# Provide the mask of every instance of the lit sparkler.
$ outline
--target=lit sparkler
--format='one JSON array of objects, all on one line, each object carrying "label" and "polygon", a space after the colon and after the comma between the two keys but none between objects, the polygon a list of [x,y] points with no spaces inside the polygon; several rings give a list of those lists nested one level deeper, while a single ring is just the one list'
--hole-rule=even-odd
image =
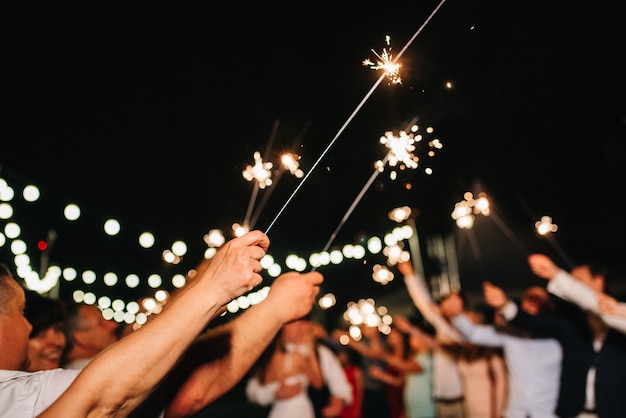
[{"label": "lit sparkler", "polygon": [[368,67],[373,70],[383,70],[385,76],[389,79],[392,84],[401,84],[402,81],[399,75],[400,63],[394,62],[391,53],[390,38],[389,34],[385,37],[388,48],[384,48],[380,54],[373,50],[371,50],[375,55],[378,61],[374,62],[369,59],[362,60],[363,65]]},{"label": "lit sparkler", "polygon": [[271,179],[273,163],[269,162],[263,162],[260,152],[256,151],[254,154],[254,158],[255,162],[254,165],[248,165],[242,173],[244,178],[249,181],[255,181],[259,188],[263,189],[268,186],[272,185],[272,179]]},{"label": "lit sparkler", "polygon": [[554,248],[559,254],[563,260],[567,263],[570,268],[574,267],[575,265],[571,259],[566,253],[556,240],[552,234],[558,230],[558,225],[553,223],[552,217],[548,216],[542,216],[539,221],[535,222],[535,227],[538,234],[542,236],[545,236],[548,241]]},{"label": "lit sparkler", "polygon": [[[388,131],[385,135],[380,138],[380,142],[386,146],[389,150],[384,159],[380,160],[375,163],[375,169],[368,181],[361,190],[338,225],[334,232],[331,235],[322,252],[327,251],[339,232],[366,192],[376,178],[384,169],[388,165],[395,166],[402,161],[402,168],[409,168],[414,169],[419,166],[419,158],[412,153],[416,148],[414,144],[422,139],[421,134],[417,140],[412,133],[407,135],[405,131],[400,131],[400,137],[394,136],[392,132]],[[429,143],[429,155],[434,156],[434,148],[441,149],[442,145],[438,139]],[[417,125],[413,125],[412,131],[417,131]]]},{"label": "lit sparkler", "polygon": [[[385,75],[383,73],[377,80],[372,87],[344,123],[314,163],[302,180],[291,194],[270,223],[265,231],[266,235],[272,228],[275,223],[315,169],[337,140],[342,133],[360,110],[381,82]],[[425,21],[412,36],[397,55],[396,60],[399,59],[434,16],[447,0],[441,0]]]}]

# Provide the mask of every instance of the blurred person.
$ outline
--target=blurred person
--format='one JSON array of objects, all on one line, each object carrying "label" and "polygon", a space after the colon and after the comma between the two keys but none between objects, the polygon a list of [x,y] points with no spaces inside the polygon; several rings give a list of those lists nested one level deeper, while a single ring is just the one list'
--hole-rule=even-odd
[{"label": "blurred person", "polygon": [[601,310],[599,301],[603,299],[605,307],[610,306],[626,305],[626,303],[620,302],[614,297],[606,293],[607,272],[605,267],[596,262],[585,263],[575,266],[569,273],[559,267],[548,257],[542,254],[533,254],[528,257],[529,267],[538,276],[549,281],[547,287],[548,291],[561,299],[577,305],[587,312],[590,320],[600,324],[604,323],[605,325],[626,334],[626,319],[614,314],[607,314]]},{"label": "blurred person", "polygon": [[[512,301],[498,288],[487,289],[486,296],[493,306],[498,308],[506,321],[536,333],[555,338],[562,344],[563,356],[559,395],[556,412],[559,417],[617,417],[626,416],[626,400],[623,395],[623,388],[626,383],[626,335],[610,327],[596,313],[560,298],[559,294],[565,295],[569,292],[576,292],[574,288],[556,289],[564,277],[571,284],[579,279],[556,267],[549,258],[543,255],[533,254],[528,259],[531,269],[539,276],[551,280],[547,288],[549,292],[558,297],[556,315],[531,315],[518,308],[516,303]],[[596,292],[604,292],[605,274],[589,265],[579,265],[580,269],[574,268],[572,272],[588,274],[579,281]],[[557,280],[556,284],[551,286],[553,280]]]},{"label": "blurred person", "polygon": [[64,331],[64,324],[66,320],[66,312],[64,304],[60,301],[43,295],[33,290],[25,290],[25,307],[24,314],[29,323],[32,325],[32,330],[29,336],[28,347],[28,357],[30,361],[26,371],[33,372],[44,370],[51,370],[60,367],[61,357],[66,345],[66,337]]},{"label": "blurred person", "polygon": [[[304,320],[296,320],[283,326],[276,341],[272,346],[268,359],[247,382],[246,391],[249,400],[262,405],[271,404],[267,418],[290,418],[296,416],[304,418],[315,418],[315,412],[307,391],[309,385],[318,388],[323,386],[322,372],[315,351],[315,342],[312,330]],[[282,396],[286,392],[289,396]]]},{"label": "blurred person", "polygon": [[615,317],[619,317],[626,319],[626,303],[618,301],[616,298],[609,295],[605,293],[597,293],[596,296],[598,305],[598,309],[601,314],[603,314],[603,318],[607,318],[614,317],[613,319],[608,319],[609,322],[612,322],[616,320]]},{"label": "blurred person", "polygon": [[404,391],[404,396],[407,418],[436,418],[436,412],[435,399],[433,391],[433,368],[434,364],[433,351],[442,349],[432,333],[412,323],[405,317],[401,315],[396,315],[394,319],[395,328],[409,336],[409,345],[412,358],[419,363],[422,369],[420,372],[411,373],[407,373]]},{"label": "blurred person", "polygon": [[343,407],[339,416],[339,418],[362,418],[363,377],[363,373],[360,364],[359,352],[347,346],[341,346],[337,354],[347,379],[352,389],[352,401]]},{"label": "blurred person", "polygon": [[[497,418],[503,417],[508,387],[508,378],[501,348],[480,344],[466,339],[458,353],[458,367],[463,380],[465,398],[464,407],[464,415],[468,418],[480,418],[484,417]],[[488,322],[486,314],[478,309],[469,309],[464,312],[473,324],[484,324]],[[446,306],[453,301],[461,301],[461,306],[465,305],[462,296],[457,292],[452,292],[441,301],[440,306],[443,315],[449,318],[446,314]]]},{"label": "blurred person", "polygon": [[[464,303],[461,297],[453,295],[442,304],[442,309],[468,341],[481,345],[499,347],[503,349],[509,381],[508,386],[508,395],[504,417],[511,418],[551,418],[556,417],[555,413],[560,382],[562,355],[562,350],[559,342],[552,338],[536,338],[528,332],[510,327],[499,325],[500,321],[496,320],[494,324],[481,324],[470,318],[464,308]],[[548,312],[553,308],[547,291],[540,286],[531,286],[523,292],[520,308],[532,315]],[[493,284],[486,282],[483,287],[488,288]]]},{"label": "blurred person", "polygon": [[[270,241],[261,231],[252,231],[225,244],[211,260],[204,260],[198,267],[197,273],[159,315],[150,320],[137,332],[131,333],[102,352],[82,370],[55,369],[31,373],[24,372],[28,364],[28,339],[32,326],[23,315],[25,304],[24,291],[5,265],[0,265],[0,416],[23,417],[81,417],[90,416],[125,417],[144,402],[162,404],[159,416],[170,417],[190,416],[229,390],[237,383],[284,324],[307,314],[313,305],[323,279],[319,273],[284,273],[275,280],[265,300],[249,309],[227,324],[204,332],[209,321],[223,312],[227,303],[262,282],[260,260],[265,254]],[[151,394],[160,396],[145,400]]]},{"label": "blurred person", "polygon": [[102,312],[98,306],[84,303],[74,303],[67,306],[67,317],[65,331],[69,341],[63,357],[62,367],[69,369],[82,369],[96,356],[102,351],[112,344],[119,340],[118,330],[120,325],[114,320],[108,320],[104,318]]},{"label": "blurred person", "polygon": [[331,337],[319,322],[309,321],[315,337],[317,353],[321,368],[324,384],[321,389],[316,389],[310,386],[308,391],[313,403],[317,418],[334,418],[339,417],[344,408],[353,401],[350,382],[346,376],[338,354],[339,346]]},{"label": "blurred person", "polygon": [[361,355],[361,365],[363,372],[363,391],[362,410],[364,418],[390,418],[390,413],[387,394],[387,382],[380,371],[385,369],[386,365],[384,359],[385,355],[389,352],[377,327],[374,326],[360,325],[361,335],[361,341],[350,340],[349,346],[355,348]]},{"label": "blurred person", "polygon": [[464,386],[458,363],[459,356],[464,339],[459,332],[442,314],[439,306],[432,298],[423,278],[416,276],[411,261],[398,262],[398,268],[402,275],[409,294],[415,306],[423,317],[433,328],[439,349],[433,351],[433,394],[435,398],[436,414],[438,418],[464,418],[465,398]]},{"label": "blurred person", "polygon": [[[262,406],[270,406],[270,416],[275,417],[283,416],[322,417],[338,417],[344,407],[352,402],[352,390],[338,358],[332,350],[319,341],[323,334],[318,325],[307,318],[303,318],[293,323],[285,325],[280,337],[276,341],[273,347],[269,347],[264,356],[256,364],[246,383],[245,393],[249,401]],[[293,370],[291,357],[298,358],[303,356],[306,361],[298,360],[306,372],[308,379],[302,378],[302,370]],[[311,398],[317,394],[310,391],[311,386],[320,391],[324,386],[327,390],[327,396],[316,399]],[[300,378],[294,378],[293,374],[299,374]]]}]

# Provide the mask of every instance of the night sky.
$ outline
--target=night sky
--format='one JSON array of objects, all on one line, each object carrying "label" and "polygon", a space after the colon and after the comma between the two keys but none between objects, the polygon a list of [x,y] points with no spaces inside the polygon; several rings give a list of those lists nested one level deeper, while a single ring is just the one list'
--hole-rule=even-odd
[{"label": "night sky", "polygon": [[[4,5],[0,18],[0,48],[2,60],[0,175],[17,187],[32,182],[42,188],[42,202],[15,210],[27,226],[23,236],[32,247],[53,228],[59,235],[50,253],[50,262],[146,275],[171,269],[160,262],[159,251],[139,250],[134,241],[138,230],[154,230],[159,246],[183,238],[191,248],[179,270],[195,266],[205,247],[201,236],[215,227],[228,233],[231,223],[243,221],[254,189],[241,175],[257,150],[276,165],[282,151],[296,152],[305,173],[315,167],[294,196],[299,180],[285,172],[272,189],[254,227],[265,230],[291,195],[292,199],[269,232],[272,253],[278,259],[290,250],[304,256],[322,249],[374,171],[374,163],[388,152],[378,140],[385,132],[405,129],[412,120],[432,128],[445,147],[417,169],[398,172],[398,179],[389,179],[390,167],[377,176],[335,238],[335,245],[362,242],[369,236],[385,234],[395,226],[386,216],[393,207],[408,205],[419,213],[416,222],[424,249],[429,237],[456,236],[462,286],[474,290],[484,279],[515,288],[537,283],[525,263],[527,253],[546,252],[565,268],[569,260],[600,258],[623,271],[626,225],[621,204],[624,190],[626,127],[626,8],[622,2],[570,1],[566,7],[548,2],[447,1],[402,2],[376,8],[362,5],[342,11],[323,5],[276,6],[266,2],[247,8],[237,3],[128,5]],[[374,257],[319,269],[326,277],[325,290],[337,292],[340,302],[403,291],[401,280],[384,286],[371,282],[371,266],[385,259]],[[473,231],[459,230],[449,214],[466,191],[488,193],[496,218],[478,217]],[[399,59],[402,84],[381,83],[372,91],[381,73],[361,65],[386,47],[394,57],[418,33]],[[557,246],[535,233],[534,224],[542,215],[550,215],[559,228],[554,236]],[[84,214],[79,225],[65,225],[58,209],[71,200],[82,205]],[[122,221],[122,234],[113,240],[102,237],[99,224],[109,215]],[[0,258],[11,264],[10,252],[0,247]],[[425,254],[427,273],[439,269]],[[432,167],[433,175],[423,173],[424,166]]]}]

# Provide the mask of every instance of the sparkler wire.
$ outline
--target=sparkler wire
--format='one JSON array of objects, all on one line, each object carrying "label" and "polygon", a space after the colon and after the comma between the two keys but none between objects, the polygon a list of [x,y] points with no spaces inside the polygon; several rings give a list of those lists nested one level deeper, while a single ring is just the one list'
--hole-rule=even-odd
[{"label": "sparkler wire", "polygon": [[[355,116],[372,94],[386,76],[387,74],[383,73],[368,92],[346,121],[338,131],[301,181],[278,212],[265,231],[267,235],[278,219],[302,187],[311,174],[319,164],[320,162],[337,140]],[[445,2],[447,0],[441,0],[429,16],[407,42],[394,60],[394,64],[398,60],[415,39],[421,32]]]},{"label": "sparkler wire", "polygon": [[[252,211],[258,195],[259,190],[259,186],[258,181],[255,181],[254,187],[249,203],[244,220],[243,225],[248,226],[251,230],[250,222],[250,218],[252,215]],[[275,120],[272,129],[268,143],[266,146],[265,152],[263,155],[266,159],[269,154],[274,141],[276,137],[279,124],[279,120]]]},{"label": "sparkler wire", "polygon": [[575,264],[565,251],[559,244],[552,234],[549,233],[545,235],[545,236],[548,241],[558,253],[561,257],[566,263],[569,267],[571,269],[576,266],[575,265]]},{"label": "sparkler wire", "polygon": [[[370,177],[368,181],[361,190],[349,208],[336,228],[331,235],[321,252],[326,252],[336,237],[338,233],[345,223],[360,201],[373,182],[381,171],[377,167]],[[392,154],[392,152],[389,152],[382,162],[384,167]],[[315,271],[315,267],[314,269],[311,271]]]}]

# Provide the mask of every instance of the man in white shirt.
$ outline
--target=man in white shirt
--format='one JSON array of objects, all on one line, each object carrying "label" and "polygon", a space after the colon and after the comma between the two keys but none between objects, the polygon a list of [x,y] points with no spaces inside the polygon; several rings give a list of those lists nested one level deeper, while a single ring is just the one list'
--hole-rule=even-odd
[{"label": "man in white shirt", "polygon": [[28,364],[28,338],[31,326],[24,316],[25,300],[24,291],[6,265],[0,265],[0,417],[81,417],[90,416],[125,417],[142,404],[173,368],[186,366],[183,380],[177,383],[162,413],[167,417],[179,417],[192,415],[234,386],[241,378],[283,325],[307,314],[311,309],[323,278],[319,273],[285,273],[275,280],[265,300],[250,308],[239,317],[225,325],[200,335],[211,319],[222,313],[227,302],[262,283],[260,262],[269,245],[269,239],[261,231],[252,231],[225,244],[212,260],[201,263],[194,278],[183,288],[163,311],[142,327],[141,331],[130,334],[101,353],[81,371],[60,369],[30,373],[23,372]]}]

